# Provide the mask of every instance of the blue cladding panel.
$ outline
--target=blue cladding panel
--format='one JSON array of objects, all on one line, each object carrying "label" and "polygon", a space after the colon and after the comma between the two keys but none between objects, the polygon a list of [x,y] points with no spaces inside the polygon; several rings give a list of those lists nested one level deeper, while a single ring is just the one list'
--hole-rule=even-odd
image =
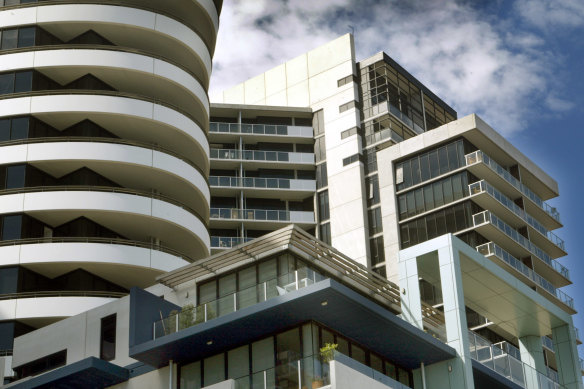
[{"label": "blue cladding panel", "polygon": [[129,348],[153,339],[153,323],[163,317],[167,317],[172,310],[180,310],[180,307],[148,292],[134,286],[130,291],[130,307],[129,330]]}]

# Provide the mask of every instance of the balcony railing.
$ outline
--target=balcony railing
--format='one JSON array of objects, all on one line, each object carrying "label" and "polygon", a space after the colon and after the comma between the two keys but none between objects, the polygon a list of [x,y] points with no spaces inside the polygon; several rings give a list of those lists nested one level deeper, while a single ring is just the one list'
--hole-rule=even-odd
[{"label": "balcony railing", "polygon": [[537,246],[535,245],[513,228],[507,224],[491,212],[489,211],[483,211],[474,215],[473,216],[473,225],[476,227],[486,223],[489,223],[493,225],[535,256],[544,262],[553,269],[567,279],[569,279],[569,273],[568,269],[564,267],[556,261],[552,260],[550,256]]},{"label": "balcony railing", "polygon": [[183,308],[180,312],[172,314],[166,318],[155,322],[153,336],[156,339],[205,322],[262,302],[267,300],[308,286],[325,279],[325,277],[309,268],[302,268],[295,271],[279,277],[267,281],[246,289],[233,293],[212,301],[201,304],[195,307]]},{"label": "balcony railing", "polygon": [[316,180],[273,178],[243,177],[215,176],[209,176],[209,186],[239,188],[255,188],[278,189],[303,190],[316,191]]},{"label": "balcony railing", "polygon": [[0,350],[0,357],[11,356],[13,355],[13,350],[11,349],[3,349],[5,350]]},{"label": "balcony railing", "polygon": [[482,162],[483,163],[527,197],[540,208],[557,221],[560,222],[560,214],[556,209],[545,202],[530,189],[513,176],[505,169],[497,163],[486,154],[480,150],[478,150],[465,156],[467,166]]},{"label": "balcony railing", "polygon": [[538,387],[542,389],[561,389],[563,387],[545,374],[537,371],[514,357],[510,355],[500,348],[481,337],[472,331],[468,331],[469,336],[470,350],[471,358],[520,386],[526,389],[526,376],[537,377]]},{"label": "balcony railing", "polygon": [[533,217],[527,213],[516,204],[513,201],[484,180],[482,180],[468,185],[471,196],[483,192],[487,193],[501,204],[527,223],[556,246],[565,251],[565,245],[563,240],[547,229]]},{"label": "balcony railing", "polygon": [[542,342],[543,346],[547,348],[551,351],[554,351],[555,353],[554,343],[553,345],[553,340],[547,336],[542,336]]},{"label": "balcony railing", "polygon": [[248,150],[226,149],[216,149],[212,148],[210,151],[210,158],[213,159],[238,160],[251,161],[287,162],[292,163],[314,163],[314,153],[289,152],[277,151]]},{"label": "balcony railing", "polygon": [[574,303],[573,299],[561,290],[556,288],[547,280],[528,267],[519,260],[491,241],[482,245],[476,247],[476,250],[480,253],[485,256],[493,255],[500,259],[519,272],[534,282],[550,294],[563,303],[574,309]]},{"label": "balcony railing", "polygon": [[313,131],[312,127],[304,126],[273,125],[261,124],[250,124],[242,123],[241,125],[237,123],[210,122],[210,132],[213,133],[249,134],[260,135],[272,135],[287,136],[304,137],[313,138]]},{"label": "balcony railing", "polygon": [[210,217],[212,219],[233,219],[244,220],[288,222],[310,223],[314,223],[314,212],[308,211],[296,211],[274,210],[244,209],[244,210],[233,208],[211,208]]},{"label": "balcony railing", "polygon": [[227,237],[211,236],[211,248],[223,248],[227,249],[250,241],[255,238],[239,237]]},{"label": "balcony railing", "polygon": [[397,143],[403,142],[404,138],[391,129],[387,128],[369,135],[365,135],[365,142],[367,145],[371,145],[386,139],[390,139]]}]

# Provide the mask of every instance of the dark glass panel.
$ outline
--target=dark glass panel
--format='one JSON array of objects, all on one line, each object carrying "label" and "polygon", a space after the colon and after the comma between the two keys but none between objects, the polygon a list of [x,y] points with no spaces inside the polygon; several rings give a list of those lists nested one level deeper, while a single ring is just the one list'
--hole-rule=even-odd
[{"label": "dark glass panel", "polygon": [[12,119],[12,123],[11,138],[13,140],[23,139],[27,139],[28,137],[29,121],[29,117],[21,117]]},{"label": "dark glass panel", "polygon": [[436,182],[432,184],[434,196],[435,207],[438,207],[444,205],[444,201],[442,189],[442,185],[440,182]]},{"label": "dark glass panel", "polygon": [[100,358],[106,361],[110,361],[115,359],[116,333],[116,314],[114,314],[101,319],[101,329],[100,352]]},{"label": "dark glass panel", "polygon": [[[18,278],[19,268],[15,266],[13,267],[8,267],[0,268],[0,294],[18,293]],[[0,339],[0,350],[8,348],[2,348],[2,343]],[[0,335],[2,332],[0,330]]]},{"label": "dark glass panel", "polygon": [[10,122],[12,122],[8,119],[0,119],[0,141],[5,141],[10,140]]},{"label": "dark glass panel", "polygon": [[429,158],[428,154],[423,154],[420,158],[420,162],[421,180],[424,181],[429,180],[431,177],[430,173]]},{"label": "dark glass panel", "polygon": [[411,161],[412,186],[413,185],[419,184],[421,180],[420,177],[420,166],[419,159],[414,157]]},{"label": "dark glass panel", "polygon": [[34,27],[27,27],[25,28],[20,28],[18,34],[18,47],[30,47],[35,45],[35,36],[36,28]]},{"label": "dark glass panel", "polygon": [[435,149],[429,153],[429,158],[430,172],[431,178],[437,177],[440,174],[440,170],[438,162],[438,153]]},{"label": "dark glass panel", "polygon": [[437,236],[440,236],[446,233],[447,233],[446,222],[444,214],[444,211],[440,211],[436,213],[436,224]]},{"label": "dark glass panel", "polygon": [[28,92],[32,90],[32,85],[33,75],[32,71],[25,71],[23,72],[17,72],[15,76],[14,93],[24,92]]},{"label": "dark glass panel", "polygon": [[5,188],[8,189],[22,188],[25,186],[26,170],[26,165],[17,165],[13,166],[6,167],[6,183]]},{"label": "dark glass panel", "polygon": [[453,201],[453,195],[451,178],[449,177],[447,178],[441,182],[443,187],[444,199],[444,203],[447,204]]},{"label": "dark glass panel", "polygon": [[450,170],[453,170],[458,168],[461,166],[458,158],[457,151],[457,144],[462,141],[458,141],[447,145],[448,161],[449,159]]},{"label": "dark glass panel", "polygon": [[4,216],[3,221],[2,236],[2,240],[7,240],[20,239],[22,234],[21,235],[22,227],[22,215],[11,215],[9,216]]},{"label": "dark glass panel", "polygon": [[456,232],[456,225],[455,221],[454,208],[450,207],[444,210],[445,214],[446,226],[447,232],[452,233]]},{"label": "dark glass panel", "polygon": [[13,93],[14,89],[14,73],[7,73],[5,74],[0,74],[0,94],[6,94]]},{"label": "dark glass panel", "polygon": [[18,44],[18,30],[16,29],[10,29],[8,30],[3,30],[2,33],[2,39],[1,48],[4,50],[10,49],[17,48]]},{"label": "dark glass panel", "polygon": [[447,151],[446,147],[442,147],[438,149],[438,154],[439,162],[440,174],[444,174],[448,172],[449,170],[448,158]]}]

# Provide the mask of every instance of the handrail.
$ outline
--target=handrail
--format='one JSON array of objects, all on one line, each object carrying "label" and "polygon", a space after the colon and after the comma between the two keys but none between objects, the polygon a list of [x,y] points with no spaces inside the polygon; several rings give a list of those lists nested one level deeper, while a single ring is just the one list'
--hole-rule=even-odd
[{"label": "handrail", "polygon": [[270,221],[291,221],[291,215],[295,212],[301,213],[306,215],[310,214],[313,220],[296,220],[296,222],[314,223],[314,211],[297,211],[275,210],[251,209],[227,208],[210,208],[211,219],[225,219]]},{"label": "handrail", "polygon": [[[224,149],[210,148],[210,158],[215,159],[240,160],[249,161],[287,162],[300,163],[314,163],[314,153],[308,153],[289,151],[261,150],[250,150],[228,149]],[[298,155],[301,159],[298,161],[290,161],[290,155]],[[303,156],[309,156],[308,160],[304,160]]]},{"label": "handrail", "polygon": [[543,250],[522,235],[515,229],[510,226],[492,212],[487,210],[480,212],[472,215],[473,225],[475,227],[487,223],[494,226],[517,243],[528,251],[534,256],[541,260],[554,270],[569,280],[569,271],[563,266],[556,261],[555,261]]},{"label": "handrail", "polygon": [[144,101],[166,107],[182,114],[197,124],[202,130],[208,140],[208,134],[201,122],[190,113],[174,105],[161,100],[138,94],[113,91],[86,89],[57,89],[53,90],[31,91],[14,93],[0,94],[0,100],[24,97],[49,96],[52,95],[89,95],[93,96],[97,95],[106,96],[118,97]]},{"label": "handrail", "polygon": [[304,136],[312,138],[313,128],[309,126],[302,126],[267,124],[236,123],[218,122],[210,122],[210,133],[225,134],[238,134],[261,135],[292,136],[299,136],[290,134],[289,127],[305,128],[310,130],[310,136]]},{"label": "handrail", "polygon": [[489,156],[481,150],[476,151],[465,155],[466,166],[473,165],[479,163],[483,163],[489,167],[494,172],[510,184],[529,199],[551,217],[561,223],[559,212],[544,201],[529,188],[519,180],[511,175],[509,172],[496,162]]},{"label": "handrail", "polygon": [[99,0],[83,0],[79,1],[75,0],[64,0],[60,1],[54,0],[41,0],[34,2],[17,4],[0,7],[0,9],[13,9],[35,7],[39,6],[62,5],[66,5],[91,4],[115,6],[138,9],[166,16],[188,27],[197,34],[207,49],[211,56],[214,52],[204,38],[206,36],[197,28],[195,23],[189,23],[184,19],[170,12],[166,8],[158,9],[150,8],[137,3],[126,3],[118,1],[111,1],[111,0],[104,4],[104,2]]},{"label": "handrail", "polygon": [[12,356],[13,354],[13,350],[11,349],[7,349],[3,350],[0,350],[0,357],[8,356]]},{"label": "handrail", "polygon": [[314,190],[316,190],[316,180],[304,179],[273,178],[255,177],[242,177],[220,176],[209,176],[209,185],[217,187],[234,187],[268,189],[286,189],[311,190],[303,188],[292,188],[291,182],[310,183],[314,183]]},{"label": "handrail", "polygon": [[86,243],[109,244],[119,245],[143,248],[163,252],[180,258],[190,263],[194,262],[195,260],[184,254],[176,250],[164,246],[138,241],[126,239],[114,238],[88,237],[45,237],[41,238],[30,238],[7,240],[0,240],[0,247],[19,245],[36,244],[59,243]]},{"label": "handrail", "polygon": [[209,84],[203,82],[200,77],[183,65],[167,57],[147,51],[123,46],[112,45],[102,44],[104,45],[94,44],[74,44],[62,43],[64,44],[44,45],[31,46],[6,49],[0,50],[0,55],[34,51],[65,50],[95,50],[116,51],[142,55],[161,60],[180,68],[198,81],[203,86]]},{"label": "handrail", "polygon": [[244,237],[229,237],[215,236],[211,236],[211,248],[231,248],[240,244],[248,242],[256,238]]},{"label": "handrail", "polygon": [[26,298],[60,297],[65,297],[69,296],[76,297],[93,297],[116,298],[120,298],[128,295],[128,292],[99,291],[36,291],[34,292],[20,292],[16,293],[0,294],[0,300],[6,300]]},{"label": "handrail", "polygon": [[120,144],[139,147],[161,152],[175,157],[181,160],[197,170],[208,183],[208,179],[202,169],[189,159],[167,148],[156,145],[150,143],[124,139],[120,138],[94,137],[85,137],[79,136],[77,137],[49,137],[29,138],[12,140],[0,141],[0,147],[7,146],[27,144],[49,143],[70,142],[108,143],[111,144]]},{"label": "handrail", "polygon": [[200,215],[197,211],[177,200],[165,195],[157,194],[145,191],[125,188],[102,186],[79,185],[77,186],[42,186],[6,189],[0,190],[0,196],[14,194],[41,192],[70,191],[78,191],[101,192],[118,193],[143,196],[167,202],[186,210],[196,217],[208,228],[208,224]]},{"label": "handrail", "polygon": [[556,246],[564,251],[565,251],[565,245],[564,241],[552,232],[548,230],[532,216],[517,205],[509,198],[483,179],[474,183],[468,184],[469,192],[472,196],[479,193],[487,193],[498,202],[511,211]]}]

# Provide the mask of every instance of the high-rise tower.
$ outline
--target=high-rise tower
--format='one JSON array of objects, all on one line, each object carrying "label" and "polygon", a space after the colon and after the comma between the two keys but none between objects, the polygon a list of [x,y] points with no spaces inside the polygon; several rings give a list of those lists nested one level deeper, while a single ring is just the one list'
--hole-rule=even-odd
[{"label": "high-rise tower", "polygon": [[58,1],[0,0],[0,353],[10,355],[13,337],[68,316],[81,312],[127,293],[131,286],[152,284],[155,276],[209,254],[210,243],[208,228],[210,195],[208,183],[209,161],[209,102],[207,94],[222,0],[122,0],[114,3],[102,1]]}]

